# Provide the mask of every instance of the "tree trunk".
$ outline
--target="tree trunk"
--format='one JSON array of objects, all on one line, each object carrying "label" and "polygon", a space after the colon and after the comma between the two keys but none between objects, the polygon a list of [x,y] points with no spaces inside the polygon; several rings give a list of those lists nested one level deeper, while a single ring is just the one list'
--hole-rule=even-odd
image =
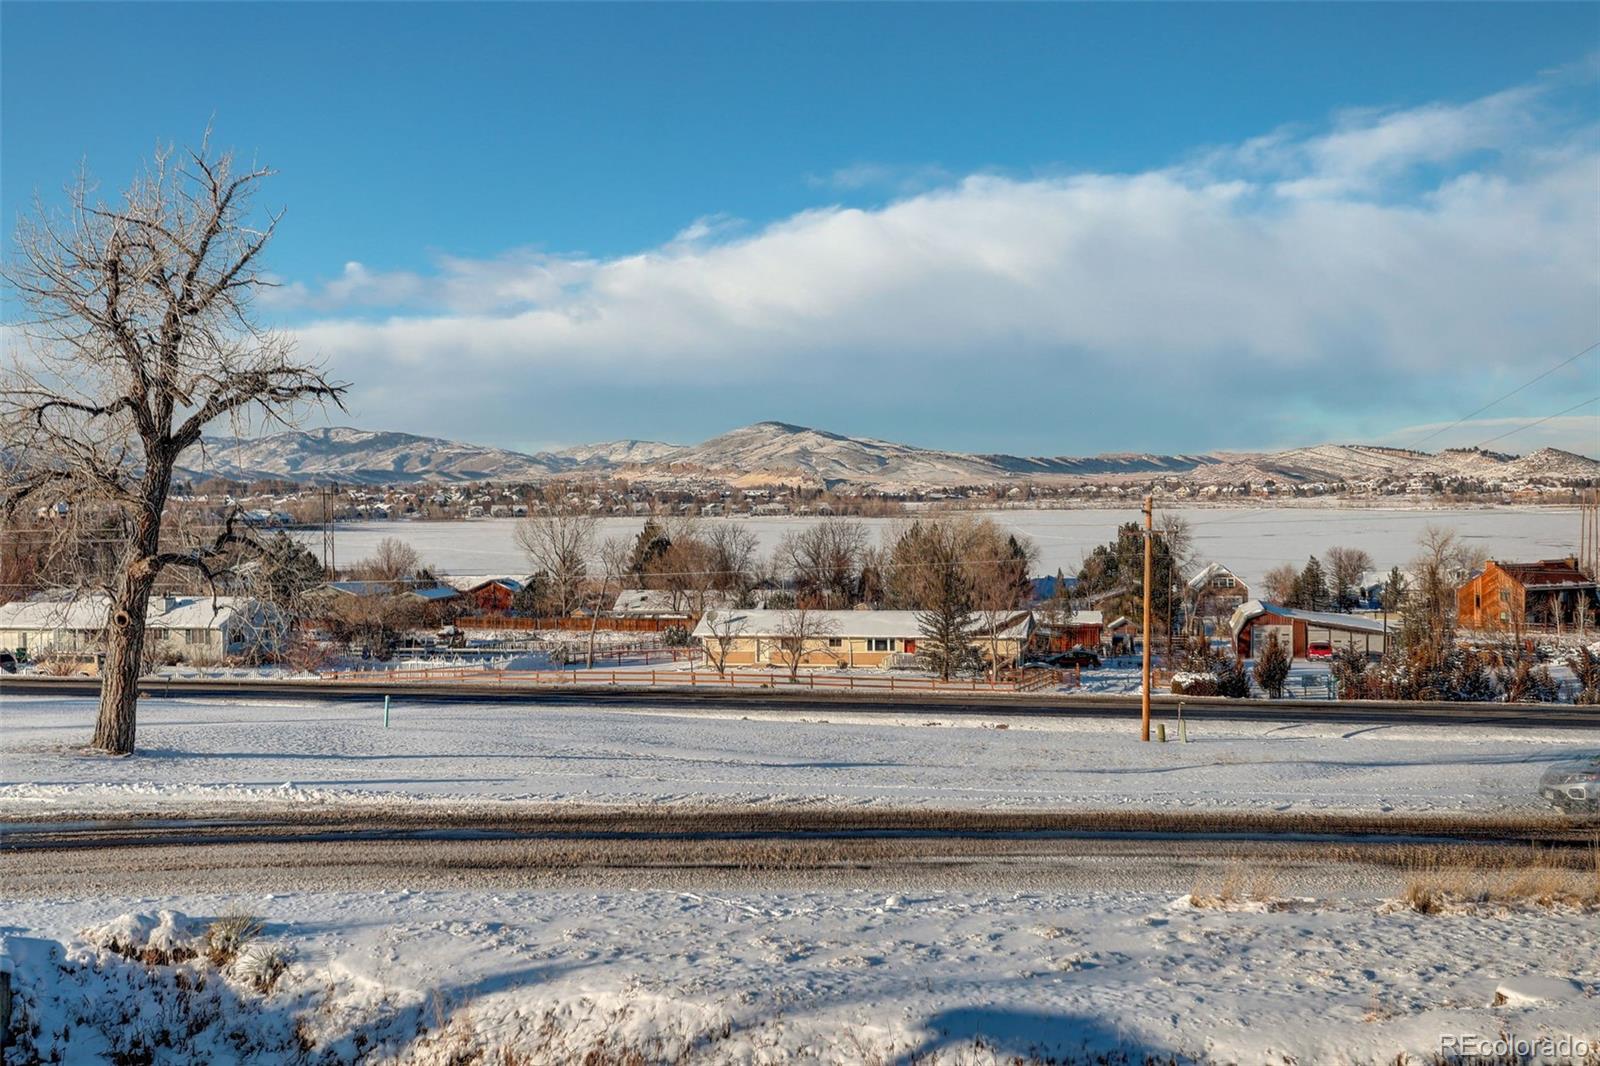
[{"label": "tree trunk", "polygon": [[106,631],[106,656],[101,678],[101,695],[98,719],[92,743],[92,748],[116,755],[128,755],[134,751],[136,724],[136,707],[146,633],[146,617],[149,594],[155,578],[130,575],[125,576],[112,600]]}]

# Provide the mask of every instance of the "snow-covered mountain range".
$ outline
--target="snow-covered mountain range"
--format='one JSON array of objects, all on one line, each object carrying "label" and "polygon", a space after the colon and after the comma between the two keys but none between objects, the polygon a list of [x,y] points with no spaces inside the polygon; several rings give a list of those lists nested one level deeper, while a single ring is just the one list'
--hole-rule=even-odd
[{"label": "snow-covered mountain range", "polygon": [[1138,482],[1170,477],[1197,486],[1245,483],[1328,484],[1422,479],[1573,483],[1600,478],[1600,461],[1549,447],[1521,457],[1469,448],[1430,453],[1387,447],[1329,444],[1277,452],[1219,452],[1179,455],[1116,453],[1085,457],[1030,457],[952,452],[841,434],[778,422],[758,422],[690,446],[628,439],[531,454],[397,432],[377,432],[344,427],[279,433],[254,439],[211,438],[184,458],[184,467],[193,475],[216,475],[242,480],[278,479],[376,484],[496,480],[535,481],[561,475],[616,475],[636,480],[705,475],[739,485],[804,482],[887,491],[1030,480],[1054,482]]}]

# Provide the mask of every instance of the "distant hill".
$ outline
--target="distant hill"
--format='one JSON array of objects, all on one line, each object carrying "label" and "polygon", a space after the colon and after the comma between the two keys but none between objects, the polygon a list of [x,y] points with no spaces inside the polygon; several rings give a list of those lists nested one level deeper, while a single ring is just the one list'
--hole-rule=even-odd
[{"label": "distant hill", "polygon": [[692,446],[629,439],[532,454],[398,432],[377,432],[344,427],[279,433],[253,439],[209,438],[182,459],[190,475],[210,474],[242,480],[276,479],[376,484],[502,480],[538,481],[566,474],[613,474],[639,480],[703,475],[743,486],[801,481],[837,487],[890,491],[1029,480],[1056,482],[1141,482],[1171,477],[1196,487],[1272,481],[1285,485],[1329,484],[1462,478],[1511,484],[1533,481],[1562,484],[1600,479],[1600,461],[1549,447],[1522,457],[1468,448],[1429,453],[1388,447],[1328,444],[1276,452],[1220,452],[1178,455],[1114,453],[1088,457],[1026,457],[944,451],[769,421],[738,428]]}]

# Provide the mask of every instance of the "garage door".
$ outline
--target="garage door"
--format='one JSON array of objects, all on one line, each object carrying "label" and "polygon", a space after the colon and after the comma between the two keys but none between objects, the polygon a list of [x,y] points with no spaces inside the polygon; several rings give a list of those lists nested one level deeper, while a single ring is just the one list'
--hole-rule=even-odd
[{"label": "garage door", "polygon": [[1267,625],[1259,624],[1251,628],[1252,643],[1250,656],[1258,657],[1267,647],[1274,635],[1277,639],[1280,645],[1287,653],[1293,655],[1293,625]]}]

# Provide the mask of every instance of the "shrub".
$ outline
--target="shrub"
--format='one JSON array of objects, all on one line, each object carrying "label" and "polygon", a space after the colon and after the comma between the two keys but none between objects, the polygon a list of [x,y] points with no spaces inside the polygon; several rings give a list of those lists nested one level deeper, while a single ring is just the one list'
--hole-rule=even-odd
[{"label": "shrub", "polygon": [[1567,661],[1576,676],[1579,686],[1579,690],[1575,698],[1575,704],[1591,706],[1600,705],[1600,657],[1586,647],[1579,647],[1572,652]]},{"label": "shrub", "polygon": [[233,974],[246,982],[258,993],[269,994],[288,967],[288,954],[284,949],[274,946],[255,946],[240,952],[234,960],[230,968]]},{"label": "shrub", "polygon": [[246,945],[258,937],[265,927],[257,917],[244,913],[223,915],[213,921],[206,931],[204,943],[207,958],[214,965],[220,968],[231,964]]}]

